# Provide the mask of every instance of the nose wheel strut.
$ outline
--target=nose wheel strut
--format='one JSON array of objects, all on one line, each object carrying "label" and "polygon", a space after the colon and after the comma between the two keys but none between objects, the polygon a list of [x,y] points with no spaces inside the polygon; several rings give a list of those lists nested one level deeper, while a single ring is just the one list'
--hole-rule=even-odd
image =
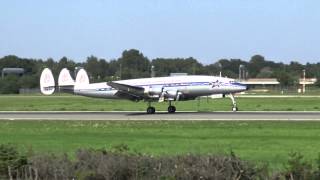
[{"label": "nose wheel strut", "polygon": [[232,101],[232,111],[234,112],[238,111],[238,109],[234,95],[235,94],[230,94],[230,96],[229,96]]}]

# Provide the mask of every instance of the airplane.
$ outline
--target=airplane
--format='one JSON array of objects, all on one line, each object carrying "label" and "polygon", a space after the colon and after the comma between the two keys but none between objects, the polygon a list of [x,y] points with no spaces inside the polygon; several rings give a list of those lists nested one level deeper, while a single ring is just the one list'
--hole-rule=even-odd
[{"label": "airplane", "polygon": [[232,111],[237,112],[238,108],[233,94],[248,90],[247,86],[238,82],[233,79],[219,76],[191,75],[180,76],[158,77],[121,80],[106,82],[94,83],[90,83],[87,73],[84,69],[80,69],[77,74],[75,80],[72,77],[68,69],[64,68],[60,71],[58,78],[58,85],[56,86],[52,72],[49,68],[45,68],[42,72],[40,78],[40,89],[42,94],[47,95],[52,95],[57,87],[61,92],[65,92],[90,97],[110,99],[125,99],[133,101],[139,101],[143,100],[149,104],[146,110],[147,114],[153,114],[157,111],[151,104],[151,102],[163,102],[165,101],[169,103],[168,109],[168,113],[173,113],[176,111],[176,107],[172,105],[172,101],[182,101],[193,100],[198,97],[203,96],[209,96],[215,94],[229,95],[232,101]]}]

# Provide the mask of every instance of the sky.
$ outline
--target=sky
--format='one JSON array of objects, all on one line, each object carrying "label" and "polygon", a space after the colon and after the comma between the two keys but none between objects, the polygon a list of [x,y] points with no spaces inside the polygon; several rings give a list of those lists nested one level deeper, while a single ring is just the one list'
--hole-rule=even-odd
[{"label": "sky", "polygon": [[184,58],[193,57],[205,64],[213,63],[222,58],[239,58],[248,61],[254,54],[262,54],[267,60],[281,61],[287,63],[291,61],[297,61],[301,63],[311,62],[313,63],[320,62],[320,0],[314,0],[133,0],[23,0],[0,0],[0,57],[11,54],[21,57],[46,59],[51,57],[58,61],[63,55],[78,62],[85,61],[88,56],[92,55],[109,60],[120,57],[124,50],[133,48],[137,49],[150,59],[159,57],[170,58],[180,57]]}]

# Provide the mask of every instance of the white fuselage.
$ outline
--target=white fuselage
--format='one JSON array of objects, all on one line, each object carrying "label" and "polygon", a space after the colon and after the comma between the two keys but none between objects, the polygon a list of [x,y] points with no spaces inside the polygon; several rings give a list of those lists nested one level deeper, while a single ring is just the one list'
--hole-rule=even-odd
[{"label": "white fuselage", "polygon": [[[159,99],[161,93],[165,92],[168,94],[174,94],[178,92],[186,99],[191,99],[200,96],[206,96],[214,94],[228,94],[240,92],[246,90],[246,86],[242,84],[235,82],[234,79],[220,77],[214,76],[210,76],[191,75],[187,76],[160,77],[150,78],[146,78],[125,80],[113,81],[116,83],[123,84],[131,86],[139,87],[143,87],[146,93],[150,99]],[[74,91],[75,94],[87,96],[91,97],[108,98],[119,98],[115,94],[119,91],[109,86],[108,86],[106,82],[102,83],[98,83],[86,84],[78,86],[75,86]]]}]

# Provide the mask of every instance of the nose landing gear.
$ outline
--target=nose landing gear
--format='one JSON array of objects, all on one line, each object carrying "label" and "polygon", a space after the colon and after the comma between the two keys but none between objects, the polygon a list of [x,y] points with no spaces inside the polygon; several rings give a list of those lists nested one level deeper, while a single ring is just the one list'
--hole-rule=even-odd
[{"label": "nose landing gear", "polygon": [[232,108],[233,113],[234,112],[238,111],[238,109],[234,96],[234,94],[230,94],[230,99],[231,97],[233,107]]}]

